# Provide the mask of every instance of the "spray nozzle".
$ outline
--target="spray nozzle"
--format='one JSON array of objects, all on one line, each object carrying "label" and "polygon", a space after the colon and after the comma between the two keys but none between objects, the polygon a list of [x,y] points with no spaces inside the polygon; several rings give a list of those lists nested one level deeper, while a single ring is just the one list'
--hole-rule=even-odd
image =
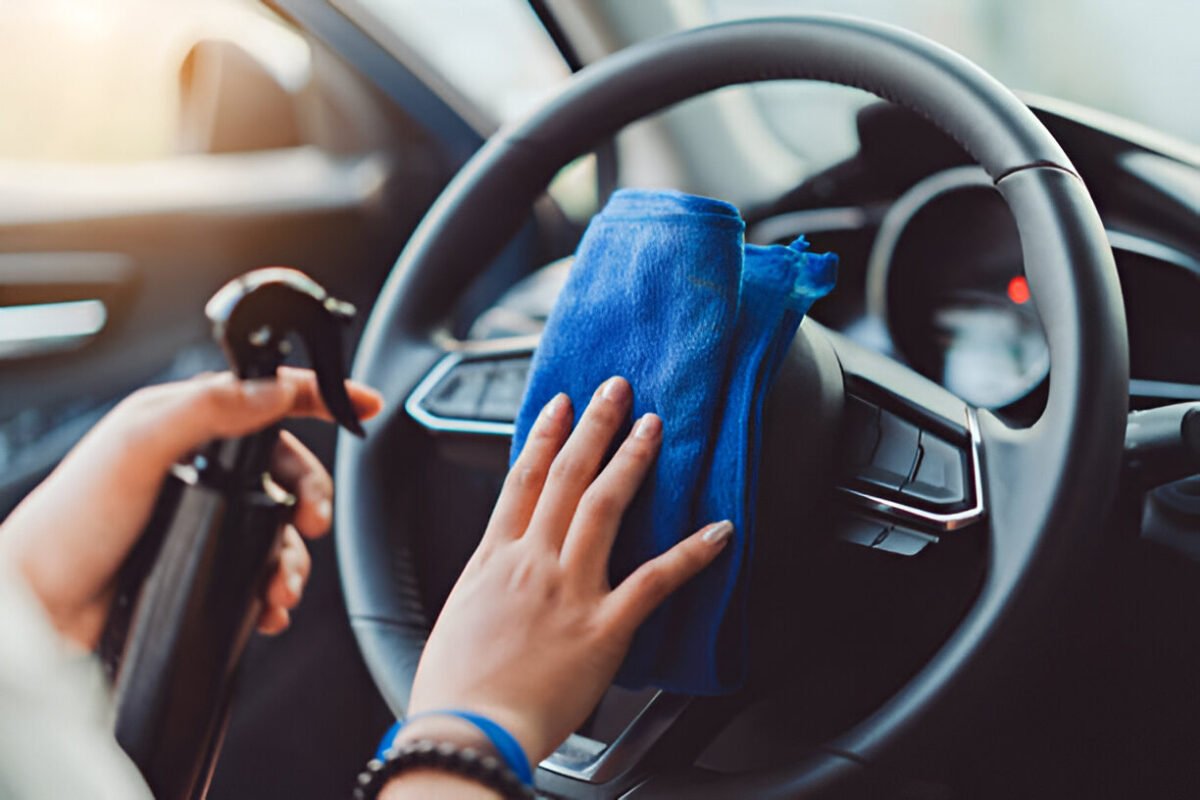
[{"label": "spray nozzle", "polygon": [[356,314],[355,306],[330,296],[326,290],[302,272],[291,268],[270,267],[251,271],[227,283],[208,302],[205,311],[213,326],[214,337],[221,346],[234,373],[242,379],[271,377],[289,352],[288,337],[293,335],[302,342],[316,376],[323,401],[337,423],[360,437],[364,434],[345,387],[346,371],[342,350],[341,328]]}]

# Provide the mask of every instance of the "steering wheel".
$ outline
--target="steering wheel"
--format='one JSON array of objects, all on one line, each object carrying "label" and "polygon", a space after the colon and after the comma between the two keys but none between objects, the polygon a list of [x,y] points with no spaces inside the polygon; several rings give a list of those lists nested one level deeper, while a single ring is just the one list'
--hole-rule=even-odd
[{"label": "steering wheel", "polygon": [[1064,152],[1026,106],[994,79],[962,57],[917,35],[874,22],[834,16],[807,16],[719,24],[637,44],[584,70],[533,116],[493,137],[458,174],[425,216],[394,268],[373,309],[355,361],[354,377],[381,388],[391,409],[363,442],[341,435],[336,462],[338,550],[344,593],[354,631],[373,678],[393,711],[402,716],[430,620],[421,601],[413,547],[437,550],[396,513],[405,475],[413,472],[414,437],[442,436],[489,442],[503,454],[512,422],[456,407],[452,387],[468,384],[471,370],[512,377],[537,342],[469,343],[452,340],[445,325],[467,288],[514,236],[556,171],[638,119],[699,94],[734,84],[790,79],[820,80],[863,89],[922,115],[960,144],[985,170],[1017,222],[1028,281],[1044,324],[1053,368],[1045,410],[1034,425],[1017,430],[986,410],[974,409],[907,368],[806,320],[768,404],[758,539],[765,546],[804,531],[812,508],[797,517],[796,488],[840,459],[838,486],[804,496],[802,505],[849,504],[874,548],[894,542],[894,553],[940,538],[977,535],[985,552],[982,580],[966,613],[934,653],[898,691],[812,755],[732,775],[693,768],[702,711],[714,702],[659,694],[612,744],[597,755],[560,754],[538,769],[538,786],[562,797],[811,797],[843,789],[862,777],[865,764],[890,763],[944,744],[968,725],[978,697],[1005,697],[1007,675],[1024,652],[1080,556],[1094,546],[1094,531],[1117,482],[1126,415],[1128,359],[1124,313],[1113,257],[1092,199]]}]

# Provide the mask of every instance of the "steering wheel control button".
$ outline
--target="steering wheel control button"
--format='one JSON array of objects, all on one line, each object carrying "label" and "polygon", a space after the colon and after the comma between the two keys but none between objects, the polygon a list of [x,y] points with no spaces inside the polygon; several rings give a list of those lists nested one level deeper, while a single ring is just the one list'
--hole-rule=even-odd
[{"label": "steering wheel control button", "polygon": [[920,458],[912,479],[901,487],[901,493],[910,499],[938,507],[957,506],[965,503],[967,499],[966,461],[963,452],[958,448],[926,431],[921,431],[919,444]]},{"label": "steering wheel control button", "polygon": [[876,546],[887,538],[890,528],[888,524],[855,515],[851,515],[844,520],[838,530],[838,538],[845,542],[870,548]]},{"label": "steering wheel control button", "polygon": [[878,445],[880,433],[879,426],[880,408],[855,396],[847,396],[843,419],[843,435],[842,464],[848,474],[858,474],[868,467]]},{"label": "steering wheel control button", "polygon": [[529,359],[515,359],[503,361],[492,362],[493,366],[478,411],[478,418],[491,421],[512,422],[516,419],[523,397],[528,379],[530,364]]},{"label": "steering wheel control button", "polygon": [[430,413],[443,418],[472,420],[477,418],[482,400],[489,381],[492,365],[486,362],[459,364],[444,377],[421,404]]},{"label": "steering wheel control button", "polygon": [[852,513],[842,520],[838,528],[838,538],[843,542],[902,556],[912,556],[921,552],[929,545],[939,541],[936,536]]},{"label": "steering wheel control button", "polygon": [[929,545],[938,542],[938,537],[899,526],[895,526],[890,529],[885,537],[874,545],[873,549],[882,550],[896,555],[907,556],[913,556],[919,554]]},{"label": "steering wheel control button", "polygon": [[876,487],[898,492],[910,478],[916,465],[919,448],[920,429],[885,410],[879,410],[879,439],[869,462],[858,474],[859,480]]}]

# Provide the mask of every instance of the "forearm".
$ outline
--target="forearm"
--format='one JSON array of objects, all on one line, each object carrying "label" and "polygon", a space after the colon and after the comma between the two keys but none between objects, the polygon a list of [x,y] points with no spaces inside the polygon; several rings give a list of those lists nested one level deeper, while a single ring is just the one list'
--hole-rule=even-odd
[{"label": "forearm", "polygon": [[381,800],[497,800],[501,795],[477,783],[450,773],[427,769],[408,771],[390,781],[380,796]]}]

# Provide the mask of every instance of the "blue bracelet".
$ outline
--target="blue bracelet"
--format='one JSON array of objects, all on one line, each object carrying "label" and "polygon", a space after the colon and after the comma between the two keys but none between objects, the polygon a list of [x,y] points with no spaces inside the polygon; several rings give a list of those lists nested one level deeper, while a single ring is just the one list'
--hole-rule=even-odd
[{"label": "blue bracelet", "polygon": [[525,786],[532,786],[532,768],[525,752],[513,735],[502,726],[487,717],[469,711],[452,709],[423,712],[406,718],[393,724],[384,735],[376,752],[376,758],[382,761],[404,725],[416,719],[432,716],[448,716],[460,719],[472,725],[489,740],[503,762]]}]

